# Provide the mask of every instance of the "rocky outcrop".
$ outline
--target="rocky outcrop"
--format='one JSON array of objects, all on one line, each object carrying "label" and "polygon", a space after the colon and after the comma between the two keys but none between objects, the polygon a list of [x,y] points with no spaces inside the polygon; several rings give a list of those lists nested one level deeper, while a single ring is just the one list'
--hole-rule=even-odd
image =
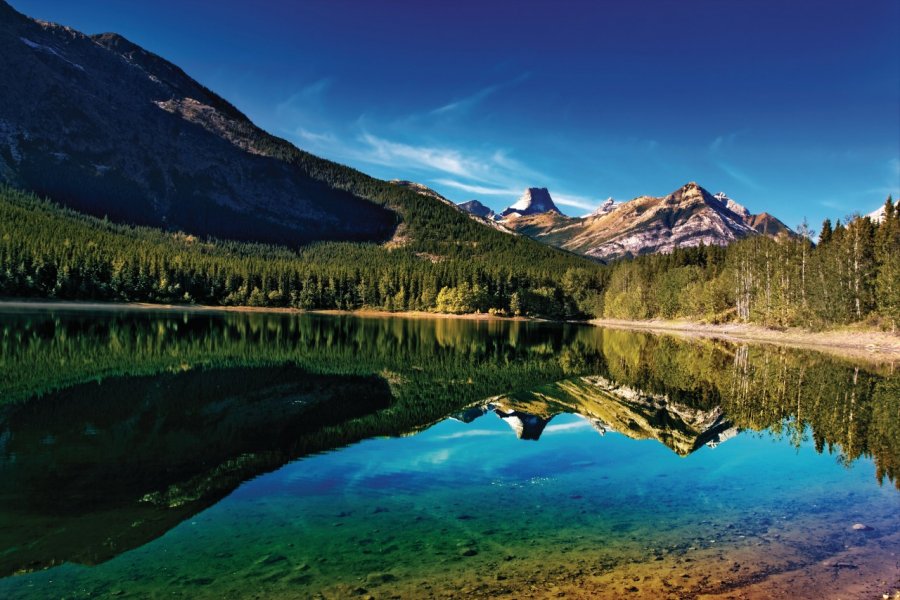
[{"label": "rocky outcrop", "polygon": [[87,36],[72,29],[27,18],[0,0],[0,181],[31,190],[77,210],[116,221],[181,230],[194,234],[295,246],[315,240],[381,241],[390,238],[398,220],[393,212],[315,177],[325,163],[258,129],[244,114],[169,62],[116,34]]},{"label": "rocky outcrop", "polygon": [[534,187],[526,189],[522,196],[517,202],[501,212],[500,217],[506,219],[539,214],[550,213],[562,214],[553,201],[547,188],[537,188]]}]

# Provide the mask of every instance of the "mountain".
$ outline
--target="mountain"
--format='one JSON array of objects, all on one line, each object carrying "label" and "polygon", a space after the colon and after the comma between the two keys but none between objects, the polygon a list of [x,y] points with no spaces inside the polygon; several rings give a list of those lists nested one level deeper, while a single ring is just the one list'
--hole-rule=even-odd
[{"label": "mountain", "polygon": [[[12,235],[17,248],[31,256],[23,264],[45,265],[47,261],[76,280],[85,257],[65,257],[66,247],[24,238],[62,224],[80,236],[102,237],[106,245],[99,249],[104,270],[114,271],[113,256],[140,271],[177,269],[182,280],[164,288],[167,301],[184,301],[189,278],[192,300],[204,285],[203,302],[247,303],[255,288],[254,303],[304,305],[355,307],[389,303],[393,309],[435,307],[437,290],[457,287],[464,272],[469,281],[507,280],[511,274],[522,290],[491,284],[494,295],[477,309],[506,308],[512,293],[551,284],[546,273],[562,273],[571,268],[595,268],[587,261],[514,234],[492,220],[474,218],[423,186],[394,184],[308,153],[256,127],[237,108],[185,74],[179,67],[113,33],[89,37],[70,28],[29,19],[0,0],[0,210],[19,215],[30,228],[0,228],[0,236]],[[270,262],[251,264],[252,270],[226,278],[230,290],[202,278],[225,276],[213,263],[251,261],[251,255]],[[158,290],[134,286],[127,291],[104,291],[97,297],[160,300]],[[11,288],[17,296],[58,294],[36,279],[20,279]],[[302,251],[303,278],[287,277],[286,270],[300,268],[298,263],[274,262],[287,256],[272,243]],[[202,277],[198,268],[160,257],[188,252],[205,265]],[[385,276],[385,268],[395,275],[392,284],[370,295],[372,283]],[[385,242],[316,248],[309,241]],[[190,240],[208,236],[218,238],[210,252]],[[64,207],[60,210],[15,191],[30,191]],[[322,279],[353,292],[319,292]],[[107,224],[152,226],[153,231],[107,228]],[[286,276],[274,284],[261,276],[278,270]],[[154,239],[153,256],[138,246],[149,237]],[[99,221],[82,220],[66,208],[98,217]],[[90,276],[100,286],[107,272],[93,270]],[[85,294],[83,286],[66,291],[67,298]],[[264,242],[266,246],[235,246],[235,242]],[[433,266],[452,260],[460,269]],[[263,298],[266,287],[276,300]]]},{"label": "mountain", "polygon": [[458,204],[458,206],[463,210],[473,215],[487,219],[496,219],[496,214],[494,211],[477,200],[472,200]]},{"label": "mountain", "polygon": [[521,198],[514,204],[503,211],[500,216],[505,219],[538,214],[551,213],[562,214],[553,201],[547,188],[533,188],[527,188]]},{"label": "mountain", "polygon": [[491,398],[485,403],[473,406],[455,416],[458,420],[468,423],[491,411],[509,425],[519,439],[538,440],[549,422],[558,414],[577,414],[601,435],[613,430],[632,439],[655,439],[681,456],[686,456],[705,446],[715,446],[734,436],[738,432],[719,406],[705,410],[687,405],[662,394],[655,394],[617,383],[601,376],[584,376],[548,384],[532,391]]},{"label": "mountain", "polygon": [[608,199],[597,211],[583,218],[570,218],[553,211],[526,215],[502,221],[511,229],[545,243],[593,258],[606,261],[624,257],[657,252],[670,252],[676,248],[703,245],[726,245],[735,240],[758,234],[775,236],[792,234],[791,230],[779,220],[766,213],[755,215],[722,193],[713,195],[692,181],[665,197],[642,196],[621,204]]},{"label": "mountain", "polygon": [[302,163],[307,157],[285,142],[258,129],[245,115],[169,62],[112,33],[88,36],[66,27],[28,19],[0,0],[0,181],[31,190],[83,212],[120,221],[234,239],[280,243],[293,246],[320,239],[363,241],[386,241],[396,228],[397,216],[389,209],[315,178]]},{"label": "mountain", "polygon": [[724,192],[719,192],[713,196],[726,209],[741,217],[744,223],[759,233],[773,237],[783,234],[792,234],[793,232],[782,222],[767,212],[763,212],[757,215],[753,215],[742,205],[729,198]]}]

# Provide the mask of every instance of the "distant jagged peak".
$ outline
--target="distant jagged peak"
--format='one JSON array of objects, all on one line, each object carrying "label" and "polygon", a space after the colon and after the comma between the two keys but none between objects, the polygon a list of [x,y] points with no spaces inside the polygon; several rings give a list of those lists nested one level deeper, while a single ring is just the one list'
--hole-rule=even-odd
[{"label": "distant jagged peak", "polygon": [[606,215],[614,210],[623,203],[615,200],[611,197],[609,197],[603,202],[597,208],[585,217],[596,217]]},{"label": "distant jagged peak", "polygon": [[506,217],[515,215],[524,216],[551,212],[559,214],[562,214],[553,201],[547,188],[528,187],[519,200],[501,213],[501,217]]},{"label": "distant jagged peak", "polygon": [[493,210],[488,207],[476,199],[474,199],[458,204],[458,207],[470,214],[487,219],[494,219],[496,215]]}]

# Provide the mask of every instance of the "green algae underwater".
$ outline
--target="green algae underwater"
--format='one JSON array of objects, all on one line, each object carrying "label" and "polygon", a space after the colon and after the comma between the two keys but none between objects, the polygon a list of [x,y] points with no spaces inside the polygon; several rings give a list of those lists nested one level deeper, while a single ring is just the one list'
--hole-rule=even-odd
[{"label": "green algae underwater", "polygon": [[0,313],[0,596],[7,598],[197,597],[423,597],[647,597],[660,598],[879,597],[900,590],[900,479],[900,377],[891,364],[856,364],[814,353],[706,340],[693,341],[572,324],[271,314],[5,309]]}]

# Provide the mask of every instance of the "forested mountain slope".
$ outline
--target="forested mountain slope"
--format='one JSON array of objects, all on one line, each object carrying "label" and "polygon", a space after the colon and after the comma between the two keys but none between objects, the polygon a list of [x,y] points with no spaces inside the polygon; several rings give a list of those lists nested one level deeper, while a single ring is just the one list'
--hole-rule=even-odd
[{"label": "forested mountain slope", "polygon": [[551,260],[550,270],[570,260],[526,240],[510,238],[472,221],[454,207],[412,189],[372,178],[354,169],[312,155],[256,127],[235,107],[185,74],[180,68],[115,34],[87,36],[69,28],[28,19],[0,0],[0,180],[86,213],[116,221],[237,240],[280,244],[295,247],[316,240],[387,241],[428,255],[476,260],[483,255],[501,261],[524,255],[537,262]]},{"label": "forested mountain slope", "polygon": [[815,245],[805,236],[782,236],[775,238],[758,235],[739,240],[726,247],[712,246],[678,249],[669,254],[648,255],[610,265],[602,304],[604,317],[629,319],[664,318],[684,318],[717,322],[732,321],[754,322],[777,327],[801,326],[818,328],[857,322],[879,323],[895,332],[900,324],[900,214],[889,200],[885,203],[884,218],[878,223],[867,217],[852,216],[846,223],[825,221]]},{"label": "forested mountain slope", "polygon": [[[443,247],[427,238],[409,244],[451,252],[452,256],[424,255],[406,248],[364,243],[333,242],[309,244],[298,251],[283,247],[201,239],[182,233],[116,224],[75,212],[8,187],[0,187],[0,296],[159,302],[182,302],[221,305],[281,306],[308,309],[344,309],[427,310],[452,313],[493,312],[563,318],[581,317],[598,313],[594,304],[600,297],[603,275],[600,265],[471,223],[465,225],[487,235],[459,245]],[[494,245],[503,260],[491,260],[490,248],[495,240],[510,242]],[[446,208],[465,221],[470,220],[451,207]],[[448,230],[435,223],[436,232]]]}]

